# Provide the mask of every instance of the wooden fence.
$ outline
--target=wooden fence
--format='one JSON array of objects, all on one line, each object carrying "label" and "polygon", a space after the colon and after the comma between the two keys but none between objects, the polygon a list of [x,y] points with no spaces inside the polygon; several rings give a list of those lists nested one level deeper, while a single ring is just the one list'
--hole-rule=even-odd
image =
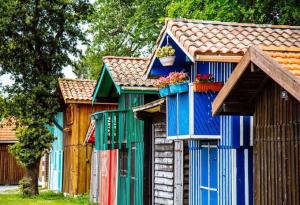
[{"label": "wooden fence", "polygon": [[0,185],[14,185],[18,184],[20,179],[25,175],[25,171],[19,164],[18,165],[16,160],[8,151],[8,145],[10,144],[0,144]]}]

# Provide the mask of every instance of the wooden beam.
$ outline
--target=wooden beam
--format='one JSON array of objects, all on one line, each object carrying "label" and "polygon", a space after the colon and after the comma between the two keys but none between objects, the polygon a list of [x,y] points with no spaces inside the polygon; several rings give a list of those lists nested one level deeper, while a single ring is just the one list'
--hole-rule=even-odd
[{"label": "wooden beam", "polygon": [[218,114],[222,105],[226,98],[235,86],[242,75],[248,66],[250,62],[250,53],[251,52],[247,51],[243,58],[242,58],[240,62],[236,67],[229,78],[227,82],[223,87],[215,99],[212,105],[212,111],[213,115]]},{"label": "wooden beam", "polygon": [[242,58],[242,56],[234,56],[226,55],[228,56],[222,55],[224,56],[218,55],[197,55],[196,57],[196,61],[201,61],[218,62],[232,62],[236,63],[240,62],[240,61]]}]

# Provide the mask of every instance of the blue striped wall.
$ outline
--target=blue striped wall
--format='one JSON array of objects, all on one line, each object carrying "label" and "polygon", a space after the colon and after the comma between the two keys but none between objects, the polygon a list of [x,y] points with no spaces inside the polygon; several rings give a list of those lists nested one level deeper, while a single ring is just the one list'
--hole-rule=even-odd
[{"label": "blue striped wall", "polygon": [[[253,205],[253,152],[252,148],[253,136],[251,125],[253,120],[249,117],[220,116],[220,140],[217,141],[189,140],[190,162],[190,178],[189,187],[190,193],[189,204],[196,205],[239,205],[243,204],[248,205]],[[226,82],[234,67],[234,64],[224,63],[201,62],[197,64],[197,73],[210,73],[214,75],[216,81]],[[208,179],[212,183],[205,189],[209,191],[203,191],[203,185],[207,184]],[[218,183],[216,191],[213,183]],[[209,172],[203,172],[203,170],[209,170]],[[206,160],[211,160],[209,164]]]},{"label": "blue striped wall", "polygon": [[220,133],[220,120],[219,116],[212,116],[211,109],[211,102],[213,101],[217,94],[214,92],[207,92],[205,93],[195,92],[194,95],[194,135],[219,135]]}]

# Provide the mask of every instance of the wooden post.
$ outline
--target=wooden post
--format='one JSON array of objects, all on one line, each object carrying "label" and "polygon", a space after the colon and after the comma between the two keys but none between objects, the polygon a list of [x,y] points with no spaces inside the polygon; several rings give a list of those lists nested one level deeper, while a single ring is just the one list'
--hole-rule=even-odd
[{"label": "wooden post", "polygon": [[184,159],[183,152],[183,141],[175,141],[175,152],[174,171],[174,176],[175,174],[174,183],[174,205],[182,205],[183,203],[183,180],[184,176],[183,169],[183,157]]}]

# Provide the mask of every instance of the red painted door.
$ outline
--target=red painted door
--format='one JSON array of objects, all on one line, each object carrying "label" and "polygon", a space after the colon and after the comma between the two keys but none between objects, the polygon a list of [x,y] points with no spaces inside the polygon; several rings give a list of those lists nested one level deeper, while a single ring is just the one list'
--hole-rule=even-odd
[{"label": "red painted door", "polygon": [[99,194],[99,205],[116,205],[116,194],[117,188],[116,190],[117,180],[117,162],[118,150],[116,149],[114,150],[104,150],[100,151],[100,176],[99,187],[100,185]]}]

